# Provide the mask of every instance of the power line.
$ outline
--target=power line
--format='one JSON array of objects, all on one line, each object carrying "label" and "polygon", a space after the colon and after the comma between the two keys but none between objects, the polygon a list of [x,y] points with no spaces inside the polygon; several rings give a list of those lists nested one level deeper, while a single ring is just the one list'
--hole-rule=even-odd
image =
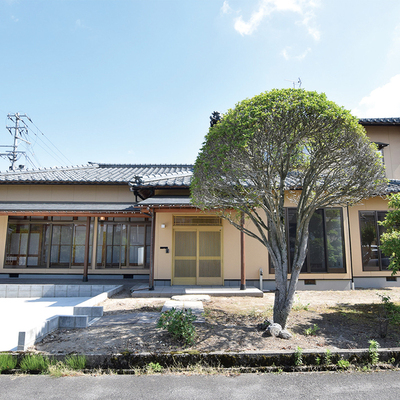
[{"label": "power line", "polygon": [[[46,152],[50,156],[58,162],[62,164],[68,164],[72,165],[72,163],[33,122],[28,115],[16,113],[14,114],[8,114],[7,118],[13,122],[14,126],[8,126],[6,127],[14,138],[13,145],[10,146],[4,145],[0,147],[11,148],[11,150],[7,150],[3,153],[0,153],[0,156],[4,158],[8,158],[11,163],[10,170],[15,171],[17,168],[16,163],[21,156],[24,156],[27,162],[36,168],[35,164],[32,159],[28,156],[27,152],[34,158],[37,164],[41,165],[34,152],[33,149],[36,145]],[[26,120],[36,128],[41,134],[41,136],[49,142],[53,148],[50,147],[28,124]],[[28,141],[29,136],[28,135],[29,131],[33,133],[36,139],[34,144]],[[23,143],[25,151],[19,151],[18,148],[21,140]],[[19,165],[18,169],[23,169],[25,165]],[[54,150],[55,149],[60,154],[57,154]]]}]

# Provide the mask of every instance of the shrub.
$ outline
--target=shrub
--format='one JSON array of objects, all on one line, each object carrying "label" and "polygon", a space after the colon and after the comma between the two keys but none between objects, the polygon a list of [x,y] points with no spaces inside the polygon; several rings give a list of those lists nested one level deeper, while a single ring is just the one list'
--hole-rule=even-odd
[{"label": "shrub", "polygon": [[76,370],[81,370],[85,368],[86,366],[86,357],[83,355],[70,355],[65,358],[65,365],[71,369]]},{"label": "shrub", "polygon": [[2,353],[1,355],[0,353],[0,373],[1,375],[2,371],[10,370],[15,368],[17,364],[17,358],[9,354]]},{"label": "shrub", "polygon": [[20,363],[20,367],[22,371],[39,371],[43,372],[47,370],[50,364],[49,359],[40,354],[26,354]]},{"label": "shrub", "polygon": [[193,325],[193,321],[197,318],[192,313],[192,309],[183,309],[179,311],[173,308],[168,311],[163,313],[160,317],[157,324],[157,328],[167,329],[170,334],[172,334],[173,338],[177,340],[181,340],[187,345],[193,344],[196,336],[195,328]]}]

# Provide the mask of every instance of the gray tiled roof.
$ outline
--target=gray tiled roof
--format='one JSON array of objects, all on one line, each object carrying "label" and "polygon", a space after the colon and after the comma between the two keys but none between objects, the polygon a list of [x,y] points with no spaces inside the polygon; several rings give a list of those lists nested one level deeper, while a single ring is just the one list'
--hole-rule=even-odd
[{"label": "gray tiled roof", "polygon": [[137,206],[173,206],[190,206],[191,204],[191,200],[189,196],[154,196],[149,198],[148,198],[138,203]]},{"label": "gray tiled roof", "polygon": [[139,176],[141,180],[151,182],[151,186],[174,186],[189,185],[193,165],[181,164],[161,165],[153,164],[111,164],[89,163],[88,165],[82,166],[51,168],[43,168],[35,170],[28,170],[0,172],[0,184],[9,183],[70,184],[127,184],[135,181]]},{"label": "gray tiled roof", "polygon": [[386,190],[386,192],[391,193],[396,193],[400,192],[400,180],[390,180],[388,186]]},{"label": "gray tiled roof", "polygon": [[400,118],[361,118],[360,120],[359,118],[359,123],[364,126],[369,125],[400,125]]}]

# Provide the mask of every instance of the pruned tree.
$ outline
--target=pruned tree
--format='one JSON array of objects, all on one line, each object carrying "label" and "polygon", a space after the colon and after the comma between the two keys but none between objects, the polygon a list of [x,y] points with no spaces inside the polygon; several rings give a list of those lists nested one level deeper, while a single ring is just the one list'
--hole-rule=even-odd
[{"label": "pruned tree", "polygon": [[386,255],[390,256],[390,262],[388,269],[392,271],[392,275],[395,275],[400,269],[400,193],[390,195],[388,204],[389,210],[384,221],[379,223],[386,228],[386,232],[383,233],[380,238],[380,250]]},{"label": "pruned tree", "polygon": [[[285,327],[293,302],[300,271],[306,256],[310,218],[317,209],[330,206],[347,206],[384,190],[387,184],[383,165],[375,145],[370,142],[357,118],[341,107],[328,100],[325,95],[298,89],[285,89],[266,92],[241,102],[223,116],[219,122],[210,128],[195,164],[191,190],[192,202],[200,208],[217,210],[237,228],[261,242],[268,250],[272,264],[275,269],[276,290],[274,308],[274,321]],[[289,198],[296,203],[297,229],[291,268],[288,259],[288,247],[285,223],[285,201]],[[248,223],[244,226],[239,222],[242,214],[254,224],[255,229],[250,229]]]}]

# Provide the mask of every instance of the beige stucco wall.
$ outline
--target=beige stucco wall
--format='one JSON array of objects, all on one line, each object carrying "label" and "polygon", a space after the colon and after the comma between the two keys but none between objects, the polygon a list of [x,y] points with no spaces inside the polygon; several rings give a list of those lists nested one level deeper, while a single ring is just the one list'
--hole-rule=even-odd
[{"label": "beige stucco wall", "polygon": [[390,145],[383,149],[383,153],[384,161],[386,168],[387,178],[392,179],[400,179],[400,126],[367,126],[367,134],[372,141],[377,142],[382,142]]},{"label": "beige stucco wall", "polygon": [[70,202],[74,201],[79,202],[134,202],[134,196],[130,191],[128,185],[111,185],[109,186],[103,185],[27,185],[0,185],[0,201],[36,201],[59,202]]}]

